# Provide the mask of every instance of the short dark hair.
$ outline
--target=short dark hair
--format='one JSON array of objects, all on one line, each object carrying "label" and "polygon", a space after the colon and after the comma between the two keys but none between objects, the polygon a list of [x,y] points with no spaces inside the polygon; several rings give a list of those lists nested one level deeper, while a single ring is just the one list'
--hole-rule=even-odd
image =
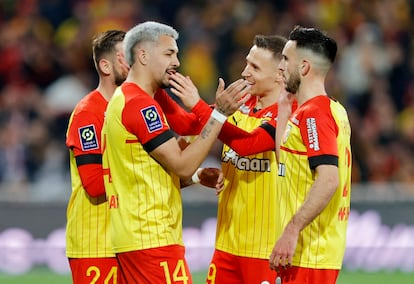
[{"label": "short dark hair", "polygon": [[115,45],[118,43],[123,41],[125,36],[125,32],[118,30],[108,30],[97,35],[93,38],[92,45],[92,49],[93,57],[96,68],[98,68],[99,61],[102,59],[105,54],[111,53],[115,51]]},{"label": "short dark hair", "polygon": [[297,25],[290,33],[289,40],[296,41],[296,47],[310,50],[328,59],[332,64],[334,61],[336,56],[337,50],[337,44],[335,40],[329,37],[321,31],[315,28],[307,28]]},{"label": "short dark hair", "polygon": [[260,48],[262,48],[271,51],[274,57],[278,59],[282,59],[282,51],[287,41],[285,37],[277,35],[256,35],[254,39],[253,44]]}]

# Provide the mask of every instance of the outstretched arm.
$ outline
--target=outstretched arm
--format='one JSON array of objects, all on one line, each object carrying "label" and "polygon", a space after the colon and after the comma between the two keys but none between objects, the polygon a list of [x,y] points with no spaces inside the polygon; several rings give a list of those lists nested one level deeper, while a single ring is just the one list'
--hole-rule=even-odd
[{"label": "outstretched arm", "polygon": [[[192,175],[204,160],[216,139],[227,116],[233,113],[249,98],[244,95],[248,86],[245,80],[238,80],[230,85],[224,90],[219,88],[216,94],[216,106],[211,114],[209,119],[201,132],[193,142],[183,150],[181,150],[175,138],[170,139],[160,145],[152,151],[150,153],[159,163],[172,172],[181,177],[188,177]],[[196,90],[190,78],[186,76],[185,81],[195,90]],[[174,89],[178,96],[180,96],[181,84]]]},{"label": "outstretched arm", "polygon": [[[173,99],[170,96],[165,90],[159,90],[154,97],[161,107],[172,130],[179,135],[186,136],[191,135],[195,135],[199,134],[201,130],[207,121],[211,113],[210,108],[204,109],[199,110],[204,112],[202,116],[196,114],[192,112],[188,112],[182,107]],[[202,100],[199,100],[199,104],[206,103]]]},{"label": "outstretched arm", "polygon": [[[199,122],[199,127],[192,127],[199,132],[204,125],[208,120],[214,106],[210,106],[203,100],[200,97],[197,89],[194,85],[189,77],[176,72],[171,77],[170,83],[172,87],[171,92],[177,96],[188,110],[195,114]],[[232,83],[226,88],[224,80],[220,77],[216,93],[216,107],[226,106],[233,103],[234,98],[230,94],[241,89],[246,93],[250,87],[250,86],[240,88],[245,85],[245,80],[240,79]],[[248,95],[244,95],[242,100],[247,101],[250,96]],[[224,110],[217,109],[221,112]]]},{"label": "outstretched arm", "polygon": [[228,122],[226,122],[223,126],[221,131],[219,135],[219,139],[235,151],[242,156],[246,156],[274,150],[275,148],[275,143],[274,139],[275,135],[275,128],[274,123],[269,122],[262,125],[258,127],[251,132],[247,132],[240,128]]}]

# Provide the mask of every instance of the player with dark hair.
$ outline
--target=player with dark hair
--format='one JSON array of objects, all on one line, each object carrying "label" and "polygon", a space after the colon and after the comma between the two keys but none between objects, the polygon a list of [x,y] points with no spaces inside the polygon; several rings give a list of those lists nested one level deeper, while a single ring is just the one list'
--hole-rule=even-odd
[{"label": "player with dark hair", "polygon": [[[275,188],[271,186],[276,181],[277,165],[274,149],[274,143],[276,120],[278,109],[277,102],[280,92],[284,91],[283,78],[278,66],[286,39],[280,36],[267,36],[259,35],[254,38],[253,46],[246,57],[246,65],[241,75],[251,86],[249,93],[251,97],[239,110],[229,117],[227,127],[223,127],[219,137],[224,142],[221,159],[225,185],[218,198],[218,212],[215,251],[208,272],[207,283],[275,283],[276,273],[268,269],[268,258],[275,240],[275,228],[277,220],[275,218]],[[250,134],[239,136],[233,134],[239,132],[233,128],[241,129]]]},{"label": "player with dark hair", "polygon": [[[220,133],[219,137],[224,144],[221,160],[223,173],[225,178],[225,186],[219,197],[217,232],[215,251],[209,270],[206,283],[262,283],[266,282],[275,283],[276,274],[268,268],[268,257],[276,240],[275,235],[276,222],[274,213],[276,204],[274,203],[275,191],[271,186],[275,181],[277,173],[277,165],[275,153],[275,132],[278,109],[277,101],[281,92],[285,92],[282,74],[278,67],[282,57],[282,50],[286,42],[285,38],[275,35],[269,36],[257,35],[254,39],[252,48],[246,58],[246,67],[241,74],[251,87],[249,91],[250,99],[237,111],[227,119]],[[199,116],[212,112],[202,100],[189,91],[178,95],[186,106]],[[172,77],[176,82],[180,81],[180,75],[176,74]]]},{"label": "player with dark hair", "polygon": [[[278,118],[279,129],[285,129],[281,140],[276,136],[279,164],[278,176],[276,182],[276,218],[278,226],[276,232],[277,239],[269,260],[271,269],[277,270],[283,283],[335,283],[342,265],[346,242],[346,231],[350,209],[351,179],[351,153],[350,140],[351,130],[346,110],[340,103],[327,95],[325,88],[325,77],[333,64],[337,50],[336,42],[318,29],[296,26],[291,32],[283,51],[283,58],[279,66],[283,73],[287,91],[295,96],[299,107],[290,115],[290,107],[280,106]],[[289,98],[285,96],[284,100],[288,106]]]},{"label": "player with dark hair", "polygon": [[115,30],[109,30],[95,36],[92,43],[92,50],[95,67],[99,76],[99,86],[83,98],[77,105],[71,115],[67,131],[66,145],[69,149],[72,192],[67,209],[66,244],[66,251],[72,274],[73,284],[96,283],[119,283],[118,266],[109,235],[109,218],[102,172],[101,137],[101,131],[104,119],[104,113],[108,103],[115,89],[126,79],[129,68],[123,56],[122,43],[126,32]]}]

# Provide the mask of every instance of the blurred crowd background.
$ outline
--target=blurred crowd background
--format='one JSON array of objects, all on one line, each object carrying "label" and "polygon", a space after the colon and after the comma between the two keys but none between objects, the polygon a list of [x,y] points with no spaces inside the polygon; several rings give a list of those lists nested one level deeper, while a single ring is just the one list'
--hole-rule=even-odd
[{"label": "blurred crowd background", "polygon": [[180,34],[179,43],[180,72],[191,76],[202,96],[209,103],[213,102],[219,76],[228,82],[239,78],[245,63],[245,59],[255,34],[280,34],[286,36],[295,24],[320,28],[337,40],[339,49],[337,60],[328,80],[328,93],[343,103],[348,109],[352,126],[353,166],[353,184],[414,183],[414,40],[414,0],[286,0],[264,1],[232,0],[197,0],[193,1],[173,0],[0,0],[0,199],[24,200],[28,198],[42,200],[61,198],[65,201],[70,193],[70,179],[65,134],[69,115],[76,103],[97,85],[97,77],[91,56],[91,39],[94,34],[109,29],[128,29],[145,20],[155,20],[174,26]]}]

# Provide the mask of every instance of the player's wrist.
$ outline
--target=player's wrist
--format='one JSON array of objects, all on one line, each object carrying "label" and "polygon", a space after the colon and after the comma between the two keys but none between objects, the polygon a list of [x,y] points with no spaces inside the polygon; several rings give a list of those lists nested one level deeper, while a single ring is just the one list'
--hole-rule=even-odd
[{"label": "player's wrist", "polygon": [[224,124],[224,123],[227,119],[227,116],[221,112],[219,111],[215,108],[214,108],[211,114],[211,117],[219,122],[219,123]]},{"label": "player's wrist", "polygon": [[200,183],[200,179],[198,173],[201,172],[202,168],[198,168],[194,174],[192,175],[191,180],[192,182],[196,184],[196,183]]}]

